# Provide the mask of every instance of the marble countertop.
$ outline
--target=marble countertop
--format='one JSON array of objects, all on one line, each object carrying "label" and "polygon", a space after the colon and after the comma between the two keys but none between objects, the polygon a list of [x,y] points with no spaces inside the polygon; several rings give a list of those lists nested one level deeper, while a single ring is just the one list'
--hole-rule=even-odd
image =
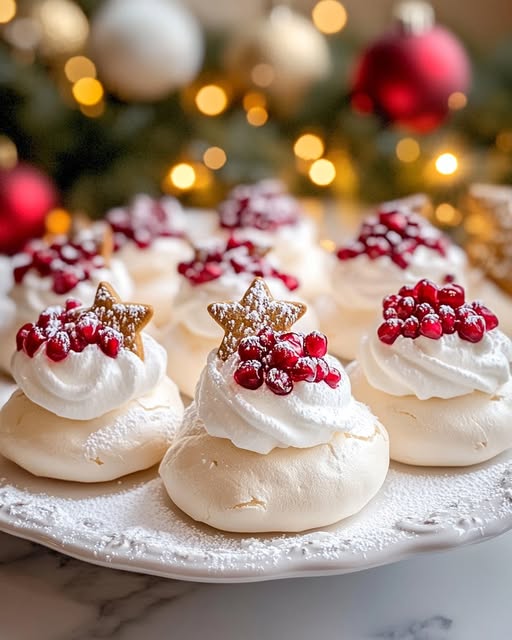
[{"label": "marble countertop", "polygon": [[379,640],[507,640],[512,637],[512,608],[508,602],[512,575],[512,532],[497,539],[454,551],[414,558],[397,564],[350,575],[233,585],[207,585],[174,581],[101,568],[74,560],[30,543],[0,533],[0,640],[92,640],[108,638],[118,640],[163,640],[167,638],[222,640]]}]

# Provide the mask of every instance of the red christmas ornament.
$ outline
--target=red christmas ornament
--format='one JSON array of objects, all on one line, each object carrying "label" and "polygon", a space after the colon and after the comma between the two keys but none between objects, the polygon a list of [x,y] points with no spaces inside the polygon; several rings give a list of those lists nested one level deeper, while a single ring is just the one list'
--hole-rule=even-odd
[{"label": "red christmas ornament", "polygon": [[53,208],[57,202],[57,192],[51,180],[39,170],[27,164],[20,164],[11,169],[0,170],[0,253],[12,254],[20,249],[28,239],[43,235],[45,228],[45,217],[49,210]]},{"label": "red christmas ornament", "polygon": [[455,36],[443,27],[434,25],[433,11],[429,4],[421,2],[405,2],[397,7],[397,23],[393,29],[381,37],[364,52],[357,65],[353,81],[352,104],[356,110],[366,113],[374,112],[388,122],[401,125],[420,133],[425,133],[438,127],[449,114],[449,96],[456,92],[466,92],[469,86],[471,74],[470,65],[466,52]]}]

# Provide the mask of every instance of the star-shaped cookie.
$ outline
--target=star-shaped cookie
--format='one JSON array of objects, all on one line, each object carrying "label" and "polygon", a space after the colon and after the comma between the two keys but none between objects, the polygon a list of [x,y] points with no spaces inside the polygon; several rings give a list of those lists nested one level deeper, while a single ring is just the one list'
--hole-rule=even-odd
[{"label": "star-shaped cookie", "polygon": [[109,283],[101,282],[98,287],[93,304],[90,310],[95,314],[103,325],[114,329],[122,333],[124,338],[123,346],[144,360],[144,352],[142,340],[140,333],[150,320],[153,314],[152,306],[142,304],[123,302]]},{"label": "star-shaped cookie", "polygon": [[307,306],[299,302],[291,302],[274,300],[263,278],[255,278],[241,300],[236,302],[213,303],[208,306],[208,311],[211,316],[224,330],[225,334],[218,351],[218,357],[224,361],[236,350],[241,339],[247,336],[255,335],[263,328],[267,326],[279,332],[288,331],[297,320],[305,314]]}]

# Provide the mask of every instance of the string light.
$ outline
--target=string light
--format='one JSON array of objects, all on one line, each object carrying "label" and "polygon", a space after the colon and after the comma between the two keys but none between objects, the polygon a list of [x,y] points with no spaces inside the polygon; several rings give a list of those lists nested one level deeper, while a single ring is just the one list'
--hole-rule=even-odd
[{"label": "string light", "polygon": [[336,0],[322,0],[314,6],[312,13],[312,18],[314,23],[318,30],[325,34],[333,34],[342,30],[347,21],[347,13],[344,6]]},{"label": "string light", "polygon": [[458,161],[455,155],[451,153],[443,153],[437,157],[435,163],[435,167],[439,174],[446,175],[446,176],[454,174],[458,168]]},{"label": "string light", "polygon": [[254,84],[262,88],[270,87],[275,78],[275,72],[272,66],[266,63],[261,63],[254,66],[251,71],[251,79]]},{"label": "string light", "polygon": [[246,94],[243,99],[243,105],[245,110],[248,111],[254,107],[266,107],[266,99],[265,95],[259,92],[253,91],[255,92],[250,92]]},{"label": "string light", "polygon": [[465,94],[458,91],[451,94],[448,99],[448,105],[449,109],[454,110],[459,110],[464,108],[467,104],[467,98]]},{"label": "string light", "polygon": [[205,115],[212,116],[216,116],[222,113],[226,108],[228,103],[226,91],[221,87],[215,84],[211,84],[203,87],[198,91],[195,97],[195,102],[199,111]]},{"label": "string light", "polygon": [[204,164],[209,168],[213,170],[217,170],[224,166],[227,160],[226,152],[220,147],[212,146],[214,147],[210,147],[204,152],[203,157]]},{"label": "string light", "polygon": [[0,135],[0,168],[5,169],[12,169],[17,163],[18,159],[18,155],[16,146],[11,139],[6,136]]},{"label": "string light", "polygon": [[170,169],[168,173],[168,181],[175,187],[180,190],[188,190],[193,187],[196,180],[196,171],[189,163],[179,163]]},{"label": "string light", "polygon": [[67,78],[71,83],[76,83],[81,79],[87,77],[96,78],[96,68],[93,62],[88,58],[84,56],[75,56],[68,59],[64,67],[64,71]]},{"label": "string light", "polygon": [[435,212],[435,216],[437,220],[441,223],[445,225],[454,226],[458,225],[462,219],[462,215],[459,210],[458,210],[448,203],[442,203],[436,207]]},{"label": "string light", "polygon": [[263,126],[267,122],[268,118],[268,113],[264,107],[260,107],[256,106],[249,109],[246,115],[247,120],[250,125],[257,127]]},{"label": "string light", "polygon": [[336,170],[334,164],[330,161],[324,158],[322,158],[315,161],[311,166],[309,170],[309,177],[313,183],[319,186],[327,186],[332,183],[336,176]]},{"label": "string light", "polygon": [[11,21],[15,17],[17,9],[15,0],[3,0],[0,4],[0,24],[5,24]]},{"label": "string light", "polygon": [[294,152],[297,157],[304,160],[315,160],[321,157],[324,152],[324,145],[323,141],[319,136],[312,134],[302,134],[296,141],[294,145]]},{"label": "string light", "polygon": [[67,210],[60,208],[56,208],[48,212],[45,219],[46,232],[52,235],[64,235],[68,233],[71,227],[71,215]]},{"label": "string light", "polygon": [[96,79],[92,77],[83,77],[74,84],[72,88],[72,92],[75,99],[81,105],[88,107],[98,104],[102,99],[104,95],[104,90],[102,84]]},{"label": "string light", "polygon": [[420,147],[418,143],[414,138],[407,137],[398,141],[395,150],[397,156],[400,161],[408,163],[417,160],[420,154]]}]

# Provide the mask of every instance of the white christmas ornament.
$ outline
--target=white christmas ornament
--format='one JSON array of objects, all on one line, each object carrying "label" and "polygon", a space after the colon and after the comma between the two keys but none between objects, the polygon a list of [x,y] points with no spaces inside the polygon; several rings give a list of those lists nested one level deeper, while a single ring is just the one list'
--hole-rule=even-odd
[{"label": "white christmas ornament", "polygon": [[196,20],[182,5],[170,0],[108,0],[94,17],[91,32],[92,54],[99,70],[100,76],[109,90],[123,99],[143,101],[153,101],[164,97],[171,91],[192,81],[198,72],[202,63],[204,48],[202,33]]},{"label": "white christmas ornament", "polygon": [[327,43],[323,35],[318,32],[310,20],[284,6],[277,6],[270,13],[239,33],[226,52],[226,65],[240,83],[246,85],[255,85],[264,88],[277,98],[287,100],[299,97],[312,83],[320,80],[328,74],[330,67],[330,57]]}]

